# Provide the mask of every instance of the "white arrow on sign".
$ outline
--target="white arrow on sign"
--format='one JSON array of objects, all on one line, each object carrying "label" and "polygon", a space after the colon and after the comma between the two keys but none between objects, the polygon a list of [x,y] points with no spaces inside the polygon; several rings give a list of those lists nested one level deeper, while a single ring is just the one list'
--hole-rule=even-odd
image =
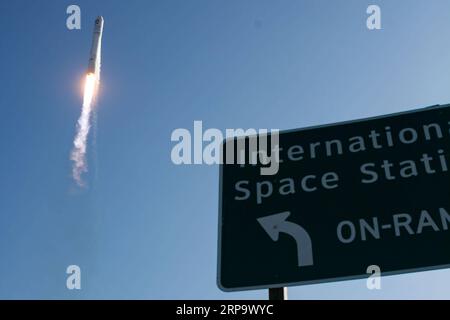
[{"label": "white arrow on sign", "polygon": [[313,265],[312,242],[310,237],[306,230],[299,225],[285,220],[289,217],[290,213],[291,212],[287,211],[256,219],[273,241],[278,241],[280,232],[286,233],[295,239],[297,246],[298,267]]}]

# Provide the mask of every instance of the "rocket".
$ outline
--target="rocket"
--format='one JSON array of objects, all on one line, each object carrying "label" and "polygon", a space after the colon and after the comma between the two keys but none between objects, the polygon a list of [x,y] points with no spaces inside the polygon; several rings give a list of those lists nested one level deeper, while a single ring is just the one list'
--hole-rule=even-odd
[{"label": "rocket", "polygon": [[104,21],[103,16],[98,16],[95,21],[94,27],[92,44],[90,54],[89,62],[87,72],[88,73],[96,74],[100,67],[101,55],[101,44]]}]

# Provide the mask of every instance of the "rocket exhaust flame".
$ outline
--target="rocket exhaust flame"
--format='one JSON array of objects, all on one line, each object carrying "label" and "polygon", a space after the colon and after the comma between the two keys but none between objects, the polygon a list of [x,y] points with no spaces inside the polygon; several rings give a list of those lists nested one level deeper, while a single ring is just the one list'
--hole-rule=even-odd
[{"label": "rocket exhaust flame", "polygon": [[91,115],[96,96],[97,95],[100,78],[101,50],[101,43],[103,27],[103,17],[98,17],[95,21],[93,40],[87,73],[85,81],[82,111],[77,123],[77,133],[72,144],[74,145],[70,157],[73,162],[72,173],[73,178],[80,187],[85,186],[81,175],[87,171],[87,163],[86,159],[87,147],[87,141],[90,128]]}]

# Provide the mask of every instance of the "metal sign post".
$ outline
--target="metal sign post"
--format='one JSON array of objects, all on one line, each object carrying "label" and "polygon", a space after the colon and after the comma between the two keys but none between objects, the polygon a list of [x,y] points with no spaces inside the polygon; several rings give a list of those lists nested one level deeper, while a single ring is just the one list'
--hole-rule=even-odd
[{"label": "metal sign post", "polygon": [[278,288],[271,288],[267,291],[269,291],[269,300],[288,300],[288,292],[287,287],[282,287]]}]

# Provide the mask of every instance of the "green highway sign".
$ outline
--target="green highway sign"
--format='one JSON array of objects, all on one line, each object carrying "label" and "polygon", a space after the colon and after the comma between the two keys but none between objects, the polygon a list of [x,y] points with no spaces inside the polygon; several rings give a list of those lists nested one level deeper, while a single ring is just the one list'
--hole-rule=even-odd
[{"label": "green highway sign", "polygon": [[373,265],[379,266],[382,275],[446,268],[450,265],[450,105],[443,105],[378,117],[323,126],[280,132],[277,146],[269,144],[273,154],[277,155],[278,167],[274,174],[263,176],[261,168],[268,164],[238,164],[228,161],[227,153],[234,149],[232,159],[237,160],[239,142],[244,143],[250,154],[250,141],[257,138],[242,137],[225,141],[222,148],[224,163],[220,167],[220,194],[218,268],[218,286],[226,291],[297,285],[368,277],[367,268]]}]

